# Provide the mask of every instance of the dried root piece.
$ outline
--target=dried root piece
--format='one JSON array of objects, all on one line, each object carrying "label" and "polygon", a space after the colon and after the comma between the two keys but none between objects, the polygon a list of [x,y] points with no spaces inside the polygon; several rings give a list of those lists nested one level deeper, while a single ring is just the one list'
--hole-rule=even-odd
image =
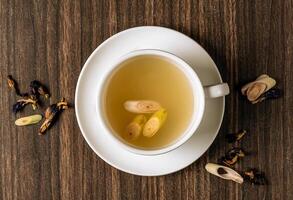
[{"label": "dried root piece", "polygon": [[247,96],[247,98],[250,102],[255,103],[258,99],[263,94],[269,90],[276,85],[276,81],[272,78],[265,74],[259,76],[256,80],[245,85],[241,88],[241,91],[243,95]]},{"label": "dried root piece", "polygon": [[67,109],[68,109],[68,104],[63,97],[62,99],[59,103],[50,105],[46,110],[45,113],[45,120],[41,126],[39,130],[39,134],[42,135],[43,135],[48,128],[53,124],[56,119],[56,118],[61,111]]},{"label": "dried root piece", "polygon": [[42,115],[36,114],[38,115],[33,115],[17,119],[15,122],[15,125],[20,126],[22,126],[34,124],[38,123],[42,118]]},{"label": "dried root piece", "polygon": [[138,100],[136,101],[127,101],[124,103],[124,107],[127,111],[135,113],[153,113],[161,109],[161,105],[158,102],[150,100]]},{"label": "dried root piece", "polygon": [[243,183],[243,177],[238,173],[234,170],[228,167],[216,164],[211,163],[207,163],[209,164],[206,164],[205,169],[210,173],[219,177],[227,180],[231,180],[241,184]]},{"label": "dried root piece", "polygon": [[27,104],[31,104],[34,111],[38,106],[38,100],[34,97],[36,96],[31,95],[31,96],[24,97],[24,98],[17,101],[13,106],[13,112],[16,113],[22,110]]},{"label": "dried root piece", "polygon": [[245,130],[241,130],[235,133],[231,133],[226,135],[226,140],[227,138],[228,143],[233,143],[242,139],[242,137],[248,132]]},{"label": "dried root piece", "polygon": [[245,171],[243,175],[245,180],[250,182],[251,184],[260,185],[266,185],[267,183],[267,181],[263,172],[261,172],[256,169],[250,169],[246,171]]},{"label": "dried root piece", "polygon": [[47,88],[38,81],[36,80],[32,81],[31,81],[30,85],[30,89],[31,93],[37,97],[37,98],[41,95],[45,97],[45,98],[49,98],[50,96],[50,95]]},{"label": "dried root piece", "polygon": [[225,155],[225,156],[220,159],[220,163],[222,163],[226,165],[231,167],[232,166],[238,161],[239,157],[244,157],[245,155],[242,149],[238,148],[233,148],[229,150]]},{"label": "dried root piece", "polygon": [[143,115],[137,115],[132,121],[126,128],[125,134],[125,138],[130,139],[128,140],[133,140],[137,139],[140,135],[142,131],[144,125],[147,120],[145,116]]},{"label": "dried root piece", "polygon": [[160,109],[160,110],[154,113],[146,123],[144,126],[143,131],[143,136],[147,137],[151,137],[155,135],[157,133],[164,123],[167,117],[167,111],[164,109]]}]

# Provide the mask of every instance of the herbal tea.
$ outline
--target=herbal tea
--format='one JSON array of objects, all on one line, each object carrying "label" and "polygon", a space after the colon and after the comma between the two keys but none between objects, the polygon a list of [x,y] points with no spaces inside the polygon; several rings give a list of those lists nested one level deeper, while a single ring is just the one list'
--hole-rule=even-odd
[{"label": "herbal tea", "polygon": [[[156,149],[164,147],[172,143],[183,134],[190,122],[193,112],[193,106],[194,99],[191,87],[189,81],[185,76],[183,72],[167,59],[159,56],[145,55],[132,58],[122,63],[112,74],[107,81],[104,93],[104,110],[107,123],[114,133],[118,134],[122,138],[129,144],[142,149]],[[149,109],[140,111],[135,110],[136,108]],[[128,137],[127,131],[133,137]],[[138,107],[142,105],[145,107]]]}]

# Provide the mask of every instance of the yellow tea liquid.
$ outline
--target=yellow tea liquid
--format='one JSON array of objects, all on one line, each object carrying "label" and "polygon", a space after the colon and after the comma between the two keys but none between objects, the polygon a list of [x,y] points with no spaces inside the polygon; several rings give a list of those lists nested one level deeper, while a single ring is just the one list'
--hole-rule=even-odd
[{"label": "yellow tea liquid", "polygon": [[[126,127],[137,114],[126,111],[123,105],[126,100],[153,100],[159,102],[167,111],[168,115],[166,121],[157,133],[151,138],[145,137],[141,134],[138,139],[126,141],[129,144],[142,149],[157,149],[168,145],[176,141],[186,129],[191,119],[193,112],[193,98],[192,89],[189,81],[181,70],[176,67],[173,63],[162,57],[145,55],[132,58],[122,63],[118,68],[108,79],[106,85],[104,92],[104,105],[106,121],[112,130],[122,138],[126,140],[123,136],[125,132]],[[145,116],[150,117],[151,113]]]}]

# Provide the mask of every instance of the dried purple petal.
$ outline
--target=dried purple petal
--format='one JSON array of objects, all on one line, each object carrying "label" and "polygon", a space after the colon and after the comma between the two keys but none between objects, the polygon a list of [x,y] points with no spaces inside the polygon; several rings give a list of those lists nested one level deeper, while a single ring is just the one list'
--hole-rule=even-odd
[{"label": "dried purple petal", "polygon": [[237,141],[241,140],[241,138],[248,132],[245,130],[241,130],[235,133],[231,133],[226,135],[226,140],[227,138],[228,143],[233,143]]},{"label": "dried purple petal", "polygon": [[39,134],[41,135],[44,134],[47,129],[53,124],[56,119],[56,117],[60,114],[62,110],[64,110],[68,108],[68,104],[63,97],[62,99],[59,103],[50,105],[46,110],[45,113],[45,120],[41,126],[39,130]]},{"label": "dried purple petal", "polygon": [[281,90],[277,88],[273,88],[275,89],[271,89],[266,92],[259,97],[256,101],[252,102],[253,103],[257,103],[261,102],[265,100],[272,99],[276,99],[282,96],[282,90]]},{"label": "dried purple petal", "polygon": [[266,185],[267,183],[266,177],[265,177],[264,173],[259,171],[260,170],[254,169],[250,169],[246,171],[245,171],[243,175],[244,179],[244,180],[248,181],[252,184],[259,185]]},{"label": "dried purple petal", "polygon": [[30,87],[31,94],[35,95],[37,98],[41,95],[46,97],[44,98],[49,98],[49,96],[50,96],[47,88],[38,81],[36,80],[32,81],[31,80]]},{"label": "dried purple petal", "polygon": [[245,155],[242,149],[238,148],[234,148],[230,149],[222,158],[220,158],[219,162],[228,166],[232,166],[233,165],[238,161],[239,157],[244,157]]},{"label": "dried purple petal", "polygon": [[16,102],[13,106],[13,112],[16,113],[20,111],[24,108],[27,103],[24,101],[18,101],[20,102]]},{"label": "dried purple petal", "polygon": [[27,104],[31,104],[33,109],[35,110],[37,107],[37,99],[33,96],[28,96],[30,97],[26,97],[17,101],[13,106],[13,112],[16,113],[22,110]]}]

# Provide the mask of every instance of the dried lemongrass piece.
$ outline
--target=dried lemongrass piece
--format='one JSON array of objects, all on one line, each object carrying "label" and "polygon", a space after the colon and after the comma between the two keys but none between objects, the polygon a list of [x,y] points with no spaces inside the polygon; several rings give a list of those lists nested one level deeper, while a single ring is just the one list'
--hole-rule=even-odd
[{"label": "dried lemongrass piece", "polygon": [[33,115],[17,119],[15,122],[15,125],[20,126],[22,126],[34,124],[38,123],[42,118],[42,115],[36,114],[37,115]]},{"label": "dried lemongrass piece", "polygon": [[276,85],[276,81],[272,78],[265,74],[261,75],[256,79],[256,80],[245,85],[241,88],[241,91],[243,95],[246,95],[248,100],[252,102],[256,101],[260,96],[269,90]]},{"label": "dried lemongrass piece", "polygon": [[143,115],[137,115],[127,127],[126,126],[125,137],[126,139],[133,140],[137,139],[140,135],[142,131],[144,125],[147,120],[145,116]]},{"label": "dried lemongrass piece", "polygon": [[212,163],[208,163],[207,165],[206,163],[205,169],[210,173],[214,175],[227,180],[231,180],[241,184],[243,183],[243,177],[238,173],[234,170],[228,167]]},{"label": "dried lemongrass piece", "polygon": [[254,101],[260,97],[260,95],[264,93],[267,87],[265,84],[261,83],[254,83],[256,84],[252,84],[251,87],[248,88],[247,93],[247,99],[250,101]]},{"label": "dried lemongrass piece", "polygon": [[167,111],[164,109],[160,109],[160,110],[154,113],[146,123],[144,126],[143,131],[143,136],[147,137],[151,137],[155,135],[157,133],[164,123],[167,117]]},{"label": "dried lemongrass piece", "polygon": [[161,109],[161,105],[157,102],[152,100],[129,100],[124,103],[124,107],[127,111],[135,113],[153,113]]}]

